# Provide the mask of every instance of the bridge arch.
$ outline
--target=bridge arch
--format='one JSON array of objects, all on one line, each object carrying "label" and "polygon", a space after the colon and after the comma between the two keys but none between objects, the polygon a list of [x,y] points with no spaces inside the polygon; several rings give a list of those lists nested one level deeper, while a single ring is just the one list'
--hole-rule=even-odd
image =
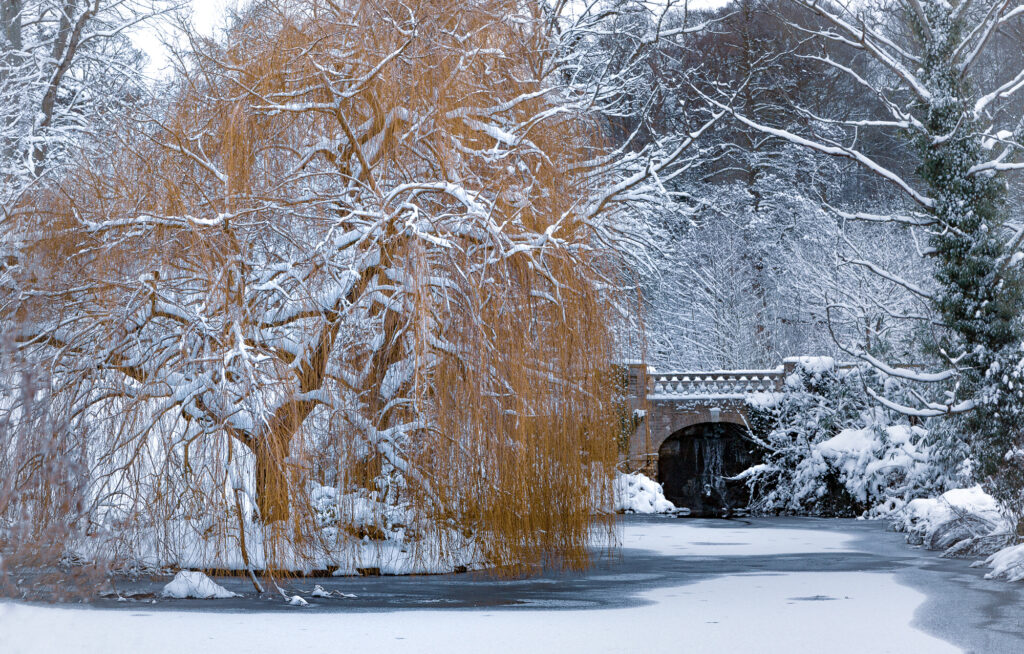
[{"label": "bridge arch", "polygon": [[657,449],[657,480],[662,484],[666,497],[678,506],[688,508],[695,515],[718,515],[747,505],[750,496],[744,483],[727,479],[738,474],[756,462],[753,444],[747,437],[747,427],[739,420],[711,422],[691,420],[662,440]]},{"label": "bridge arch", "polygon": [[730,424],[746,429],[747,423],[744,409],[722,409],[718,407],[698,408],[687,411],[673,408],[660,412],[665,414],[663,419],[659,422],[656,433],[652,432],[651,436],[652,452],[658,451],[663,443],[674,435],[691,427],[699,425]]}]

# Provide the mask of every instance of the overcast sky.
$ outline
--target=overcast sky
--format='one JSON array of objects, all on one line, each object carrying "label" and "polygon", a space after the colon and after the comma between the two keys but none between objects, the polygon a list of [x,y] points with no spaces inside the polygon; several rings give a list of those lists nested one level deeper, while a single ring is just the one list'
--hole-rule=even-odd
[{"label": "overcast sky", "polygon": [[[223,20],[228,8],[238,4],[238,0],[191,0],[194,22],[198,30],[203,33],[210,34],[219,26],[223,24]],[[152,75],[159,75],[161,70],[167,66],[167,59],[166,50],[158,33],[151,29],[145,29],[131,35],[135,45],[145,51],[150,56],[150,64],[148,72]]]}]

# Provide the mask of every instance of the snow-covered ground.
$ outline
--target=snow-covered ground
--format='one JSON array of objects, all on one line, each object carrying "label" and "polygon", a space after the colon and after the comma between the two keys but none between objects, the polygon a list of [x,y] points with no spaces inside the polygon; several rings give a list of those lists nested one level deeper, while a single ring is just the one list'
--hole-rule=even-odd
[{"label": "snow-covered ground", "polygon": [[[890,571],[831,569],[827,564],[810,571],[782,572],[759,564],[730,575],[715,571],[748,561],[795,560],[822,556],[827,561],[862,556],[855,534],[810,521],[808,528],[772,528],[763,522],[751,524],[669,519],[625,520],[621,568],[629,569],[630,561],[656,556],[652,569],[682,565],[709,572],[694,576],[695,582],[650,584],[650,575],[617,575],[632,600],[609,609],[578,610],[486,608],[360,612],[355,598],[340,611],[308,594],[309,605],[273,612],[216,610],[222,600],[207,600],[208,611],[167,610],[172,601],[160,600],[159,608],[136,602],[127,610],[0,604],[0,651],[5,654],[146,652],[150,653],[314,651],[329,649],[387,652],[621,652],[654,651],[719,652],[955,652],[959,649],[914,627],[915,614],[927,597],[903,584]],[[617,577],[600,566],[583,577]],[[396,583],[381,578],[378,589]],[[539,592],[551,579],[537,581]]]}]

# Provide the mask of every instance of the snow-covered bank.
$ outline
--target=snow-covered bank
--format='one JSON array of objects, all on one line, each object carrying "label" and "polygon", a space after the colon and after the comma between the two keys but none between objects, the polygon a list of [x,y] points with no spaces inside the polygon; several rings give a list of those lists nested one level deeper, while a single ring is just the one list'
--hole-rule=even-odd
[{"label": "snow-covered bank", "polygon": [[620,474],[616,476],[614,483],[614,510],[618,512],[644,514],[665,513],[671,513],[678,510],[673,503],[666,499],[661,485],[640,473]]},{"label": "snow-covered bank", "polygon": [[194,570],[261,571],[269,568],[300,574],[327,573],[337,576],[355,576],[368,569],[384,575],[441,574],[488,567],[472,534],[438,525],[416,514],[409,505],[382,502],[378,494],[362,490],[343,494],[333,487],[311,484],[307,497],[296,498],[294,502],[307,501],[315,529],[294,534],[292,524],[269,526],[261,523],[248,512],[240,524],[236,515],[219,516],[220,522],[201,519],[168,521],[163,525],[139,527],[137,538],[122,543],[122,535],[113,530],[101,531],[74,544],[73,551],[80,560],[104,562],[104,552],[118,551],[124,560],[111,562],[114,568],[157,573],[172,570]]}]

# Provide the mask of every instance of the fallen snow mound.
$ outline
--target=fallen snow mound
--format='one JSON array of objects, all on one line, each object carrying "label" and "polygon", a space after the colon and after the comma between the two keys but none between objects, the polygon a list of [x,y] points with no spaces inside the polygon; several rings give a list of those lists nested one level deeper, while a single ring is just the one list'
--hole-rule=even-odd
[{"label": "fallen snow mound", "polygon": [[640,473],[618,474],[614,482],[614,508],[616,512],[635,513],[642,514],[671,513],[677,510],[674,504],[666,499],[661,485]]},{"label": "fallen snow mound", "polygon": [[955,549],[951,554],[965,554],[982,553],[976,548],[984,545],[984,541],[994,537],[994,543],[999,541],[999,535],[1007,530],[1007,523],[997,501],[978,486],[966,489],[953,489],[936,498],[916,499],[909,502],[903,510],[894,515],[896,530],[907,532],[907,541],[912,544],[923,545],[929,549],[940,550]]},{"label": "fallen snow mound", "polygon": [[196,571],[180,571],[171,582],[166,585],[160,594],[165,598],[186,599],[224,599],[236,597],[236,593],[229,591],[216,583],[203,573]]}]

